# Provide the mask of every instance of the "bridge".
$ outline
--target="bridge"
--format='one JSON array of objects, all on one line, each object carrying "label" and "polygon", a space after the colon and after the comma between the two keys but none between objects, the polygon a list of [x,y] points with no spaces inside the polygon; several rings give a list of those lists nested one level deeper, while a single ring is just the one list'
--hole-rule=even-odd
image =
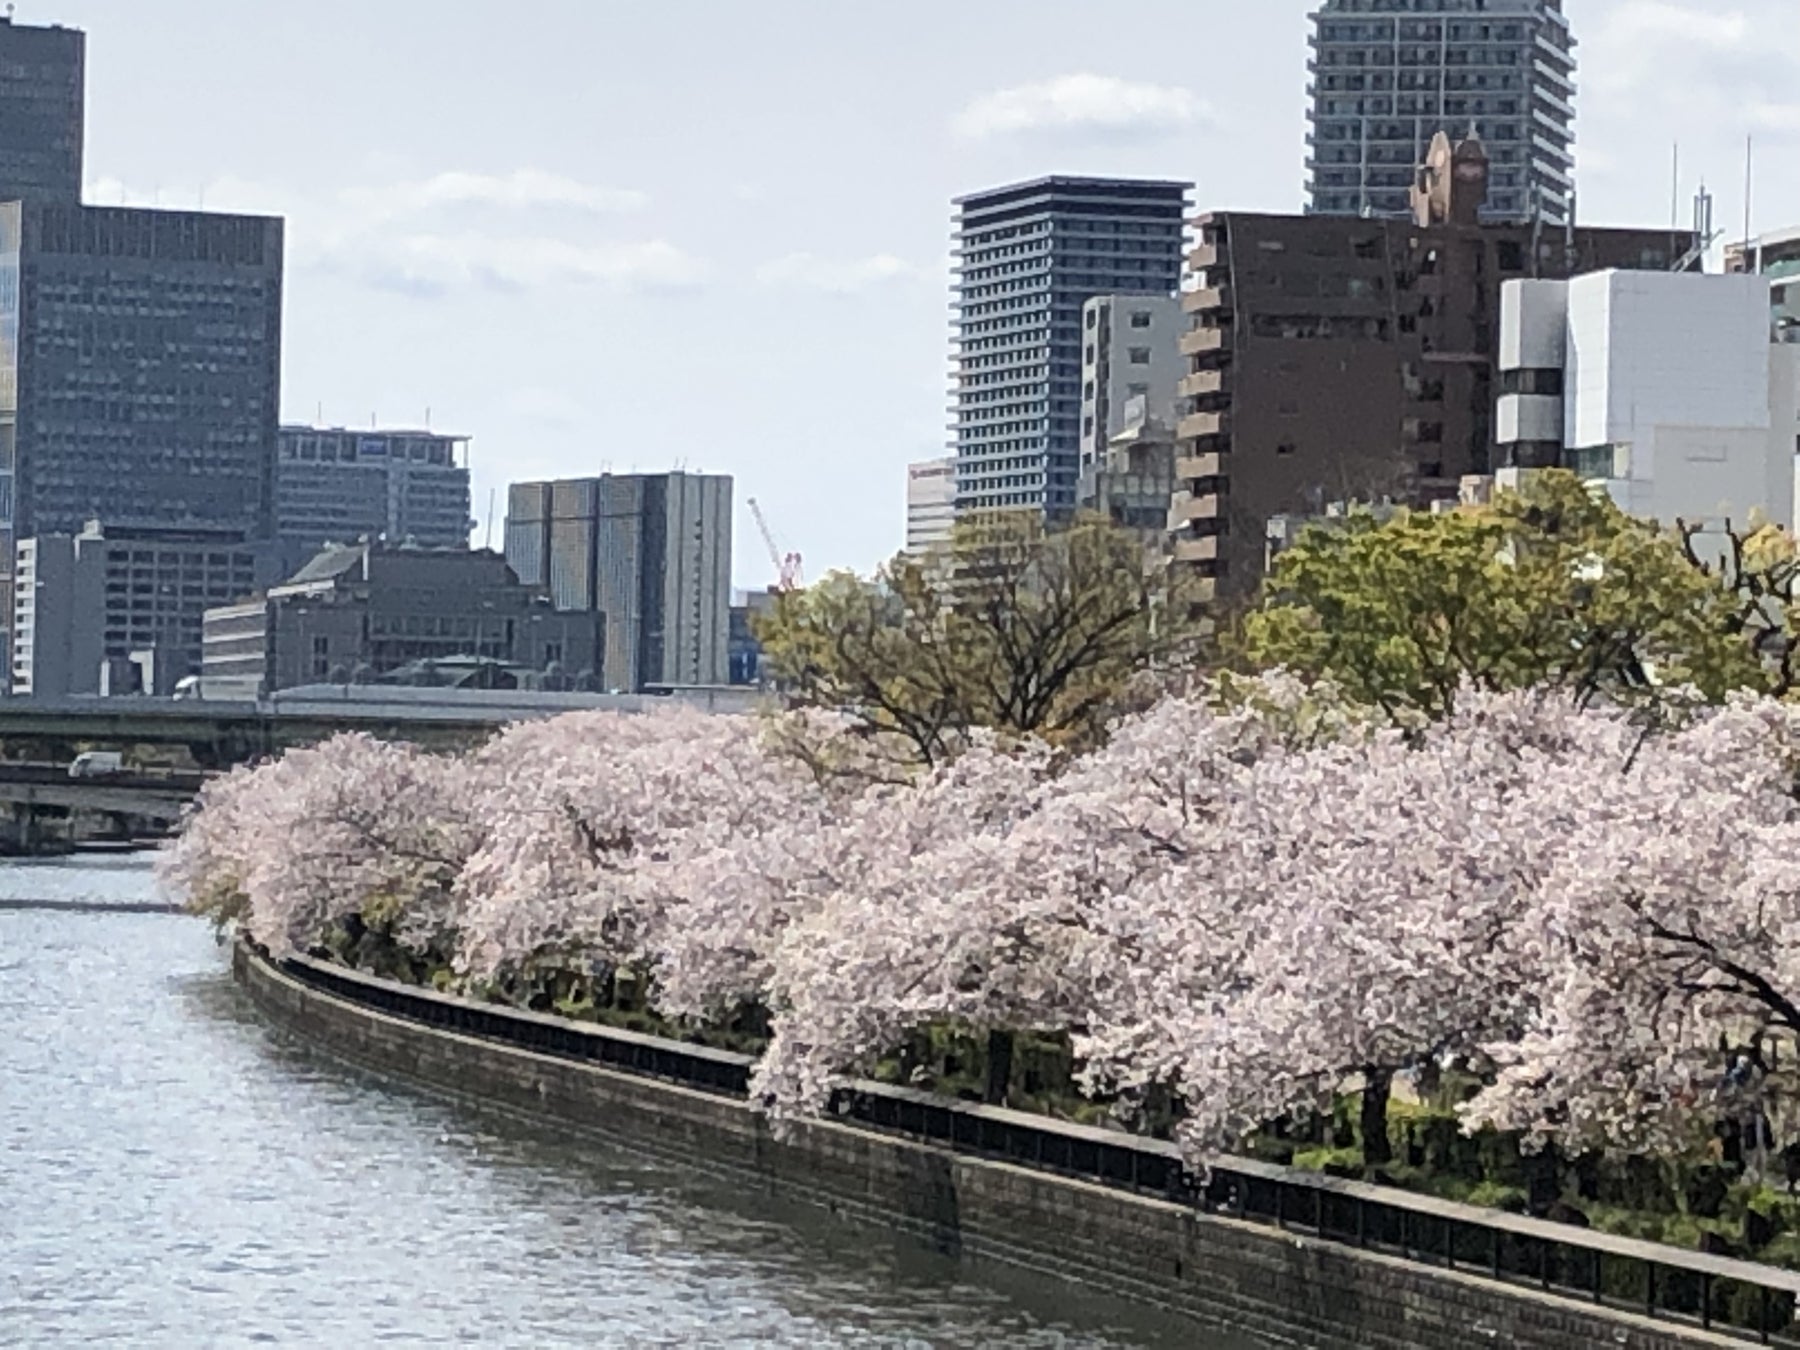
[{"label": "bridge", "polygon": [[8,808],[7,817],[0,817],[0,852],[31,854],[57,844],[67,845],[97,839],[130,839],[164,832],[176,822],[208,775],[191,772],[127,772],[99,778],[73,778],[63,764],[0,763],[0,807]]},{"label": "bridge", "polygon": [[666,694],[617,695],[354,686],[308,686],[252,701],[126,697],[79,697],[49,700],[0,698],[0,748],[39,763],[71,760],[85,748],[165,750],[203,769],[220,769],[319,741],[349,729],[446,750],[479,744],[505,724],[589,708],[639,713],[678,704],[720,714],[748,712],[756,703],[756,691],[744,689],[682,689]]}]

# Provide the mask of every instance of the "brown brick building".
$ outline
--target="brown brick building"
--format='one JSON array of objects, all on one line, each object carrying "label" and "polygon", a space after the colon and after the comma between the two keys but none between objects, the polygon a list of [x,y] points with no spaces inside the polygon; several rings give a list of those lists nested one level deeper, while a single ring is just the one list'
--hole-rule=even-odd
[{"label": "brown brick building", "polygon": [[1197,567],[1222,599],[1249,595],[1262,576],[1266,522],[1272,515],[1316,512],[1329,502],[1355,500],[1427,501],[1455,497],[1461,476],[1496,469],[1494,360],[1502,282],[1519,276],[1560,277],[1608,267],[1666,270],[1681,263],[1693,240],[1687,232],[1480,222],[1488,164],[1480,142],[1467,140],[1453,150],[1440,134],[1413,190],[1415,219],[1214,213],[1199,217],[1184,303],[1191,327],[1180,339],[1185,360],[1171,540],[1175,561]]}]

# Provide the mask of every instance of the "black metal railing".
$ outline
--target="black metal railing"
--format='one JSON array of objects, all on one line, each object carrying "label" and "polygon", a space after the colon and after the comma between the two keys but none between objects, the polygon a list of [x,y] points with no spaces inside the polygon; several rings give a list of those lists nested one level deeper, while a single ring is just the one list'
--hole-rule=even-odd
[{"label": "black metal railing", "polygon": [[[995,1159],[1386,1254],[1672,1322],[1717,1330],[1750,1341],[1799,1347],[1800,1272],[1675,1248],[1235,1157],[1211,1158],[1204,1180],[1188,1169],[1174,1144],[1007,1109],[945,1099],[919,1090],[864,1081],[835,1092],[829,1112],[839,1119],[979,1157]],[[590,1062],[698,1091],[745,1100],[754,1059],[742,1054],[456,998],[303,958],[289,958],[279,968],[305,985],[401,1019],[566,1059]]]}]

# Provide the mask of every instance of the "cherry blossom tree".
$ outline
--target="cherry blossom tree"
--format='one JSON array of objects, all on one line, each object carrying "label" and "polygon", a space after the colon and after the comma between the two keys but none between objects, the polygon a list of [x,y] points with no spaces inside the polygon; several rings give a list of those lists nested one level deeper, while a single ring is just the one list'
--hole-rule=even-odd
[{"label": "cherry blossom tree", "polygon": [[1179,1008],[1164,1012],[1171,1067],[1189,1109],[1182,1136],[1195,1154],[1232,1145],[1258,1126],[1293,1113],[1324,1110],[1353,1078],[1362,1080],[1364,1159],[1372,1167],[1387,1161],[1385,1106],[1393,1072],[1469,1052],[1489,1039],[1515,1033],[1535,1006],[1542,955],[1536,936],[1536,882],[1552,835],[1561,764],[1594,760],[1623,766],[1635,733],[1617,714],[1582,713],[1561,697],[1525,693],[1497,695],[1465,690],[1451,719],[1413,733],[1388,732],[1261,763],[1256,788],[1256,816],[1239,824],[1265,855],[1286,860],[1286,871],[1227,992],[1184,1019]]},{"label": "cherry blossom tree", "polygon": [[[757,719],[715,716],[676,707],[650,714],[583,712],[512,728],[474,758],[474,771],[490,783],[484,799],[489,833],[464,870],[458,892],[463,897],[461,970],[478,981],[516,975],[551,964],[582,973],[631,967],[648,977],[667,951],[689,952],[680,937],[689,924],[684,912],[700,895],[697,862],[723,850],[743,850],[768,830],[818,818],[818,793],[801,764],[770,751]],[[752,894],[747,877],[735,894]]]},{"label": "cherry blossom tree", "polygon": [[1540,890],[1545,995],[1523,1035],[1489,1047],[1500,1068],[1495,1083],[1467,1106],[1467,1122],[1627,1150],[1676,1151],[1692,1146],[1722,1112],[1749,1110],[1768,1113],[1791,1140],[1796,1135],[1796,1038],[1800,1036],[1800,816],[1794,799],[1800,740],[1794,709],[1772,700],[1745,698],[1645,744],[1624,773],[1605,765],[1571,783]]},{"label": "cherry blossom tree", "polygon": [[1117,722],[1104,743],[1082,754],[985,732],[914,780],[884,780],[885,758],[826,714],[720,718],[676,708],[645,715],[587,711],[515,727],[461,758],[347,734],[211,782],[161,865],[166,883],[193,906],[279,953],[322,950],[408,979],[452,967],[471,990],[571,994],[632,970],[663,1014],[720,1024],[764,1008],[773,1034],[752,1088],[777,1119],[825,1109],[833,1089],[929,1027],[985,1034],[1001,1081],[1013,1033],[1068,1036],[1087,1091],[1131,1109],[1165,1092],[1181,1102],[1178,1138],[1195,1164],[1272,1120],[1322,1107],[1360,1079],[1366,1161],[1382,1161],[1387,1083],[1396,1070],[1459,1056],[1491,1081],[1465,1108],[1465,1124],[1627,1149],[1682,1149],[1723,1111],[1766,1114],[1784,1139],[1800,1135],[1800,716],[1766,697],[1700,710],[1666,702],[1667,723],[1541,691],[1460,691],[1444,720],[1395,722],[1348,705],[1333,687],[1276,673],[1204,682]]},{"label": "cherry blossom tree", "polygon": [[477,800],[463,761],[348,733],[251,769],[240,769],[205,787],[186,828],[162,865],[164,882],[202,912],[241,924],[248,936],[278,954],[318,949],[334,940],[356,943],[369,934],[391,947],[446,962],[456,934],[452,888],[481,831]]},{"label": "cherry blossom tree", "polygon": [[[1220,805],[1257,756],[1285,743],[1343,734],[1352,722],[1339,705],[1283,675],[1241,685],[1225,707],[1219,688],[1192,700],[1171,699],[1116,728],[1107,746],[1063,766],[1042,747],[983,744],[898,796],[868,800],[860,866],[778,950],[771,990],[777,1007],[776,1034],[757,1078],[757,1091],[777,1114],[819,1109],[844,1075],[892,1047],[914,1028],[948,1021],[988,1031],[1082,1031],[1101,1021],[1113,1038],[1089,1040],[1090,1055],[1109,1055],[1109,1085],[1142,1088],[1159,1075],[1131,1055],[1147,1043],[1138,1019],[1143,985],[1161,977],[1140,955],[1169,909],[1191,910],[1212,901],[1211,883],[1247,910],[1262,896],[1249,869],[1219,865],[1219,858],[1246,844],[1218,824]],[[1193,925],[1213,950],[1230,947],[1238,933],[1222,925]]]}]

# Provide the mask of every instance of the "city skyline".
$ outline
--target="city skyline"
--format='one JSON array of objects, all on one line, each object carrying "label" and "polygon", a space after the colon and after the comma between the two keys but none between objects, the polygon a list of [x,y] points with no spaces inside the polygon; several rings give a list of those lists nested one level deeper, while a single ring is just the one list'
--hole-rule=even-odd
[{"label": "city skyline", "polygon": [[[17,15],[20,23],[64,23],[88,32],[87,200],[283,213],[291,217],[283,421],[433,423],[473,435],[474,513],[485,525],[489,493],[514,480],[677,467],[735,475],[814,576],[837,564],[867,568],[901,546],[906,463],[943,453],[949,200],[1044,173],[1197,179],[1196,209],[1298,211],[1303,198],[1307,4],[1134,3],[1095,23],[1090,6],[999,0],[958,16],[958,44],[941,44],[950,6],[910,6],[905,26],[809,0],[723,17],[678,3],[653,13],[544,2],[529,25],[504,25],[473,5],[394,4],[375,14],[334,1],[259,11],[252,22],[218,0],[174,0],[152,11],[113,0],[72,0]],[[1704,170],[1728,237],[1742,231],[1743,135],[1759,136],[1755,231],[1800,223],[1800,41],[1779,0],[1703,9],[1661,0],[1569,0],[1569,17],[1582,44],[1576,146],[1583,222],[1657,226],[1669,220],[1671,140],[1683,140],[1680,214]],[[773,578],[753,528],[738,520],[734,580],[755,587]],[[775,62],[742,63],[741,53],[772,31],[789,39]],[[268,81],[265,52],[317,78]],[[1195,41],[1145,42],[1144,32],[1188,30]]]}]

